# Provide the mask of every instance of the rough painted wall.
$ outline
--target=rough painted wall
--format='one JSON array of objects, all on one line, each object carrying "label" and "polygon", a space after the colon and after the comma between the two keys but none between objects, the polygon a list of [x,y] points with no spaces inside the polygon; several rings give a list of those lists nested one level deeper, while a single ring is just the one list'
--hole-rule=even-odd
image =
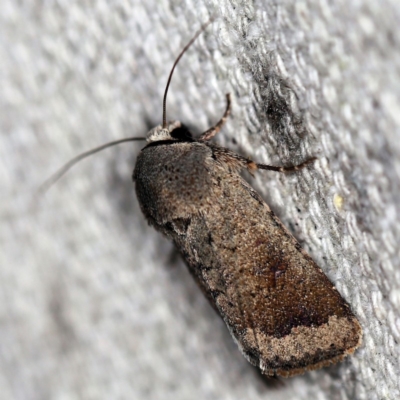
[{"label": "rough painted wall", "polygon": [[[0,15],[0,171],[2,192],[1,209],[0,295],[0,388],[3,399],[369,399],[399,399],[400,352],[400,274],[398,245],[400,241],[400,41],[398,30],[400,11],[396,0],[372,1],[272,1],[84,1],[35,2],[4,0]],[[278,383],[263,380],[241,355],[225,327],[204,298],[170,243],[147,226],[136,201],[131,175],[140,144],[129,144],[105,151],[75,168],[42,198],[33,196],[35,188],[65,161],[84,150],[121,137],[144,135],[149,128],[160,123],[162,94],[172,62],[184,44],[211,14],[219,17],[180,62],[172,83],[168,101],[169,119],[180,119],[199,133],[218,120],[225,107],[225,92],[233,93],[233,115],[217,139],[222,144],[266,164],[291,164],[316,154],[319,159],[314,168],[287,176],[262,171],[251,182],[332,280],[358,316],[365,332],[363,347],[342,364]]]}]

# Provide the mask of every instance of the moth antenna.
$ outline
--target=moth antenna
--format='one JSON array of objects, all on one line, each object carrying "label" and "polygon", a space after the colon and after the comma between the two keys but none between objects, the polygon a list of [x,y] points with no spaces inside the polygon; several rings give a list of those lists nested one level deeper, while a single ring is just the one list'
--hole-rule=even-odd
[{"label": "moth antenna", "polygon": [[83,159],[103,150],[109,147],[122,143],[131,141],[146,140],[146,138],[142,137],[135,137],[131,138],[126,138],[113,141],[107,143],[95,148],[85,152],[73,158],[65,164],[57,171],[41,184],[38,189],[38,193],[44,193],[53,185],[63,176],[76,164]]},{"label": "moth antenna", "polygon": [[214,19],[212,18],[198,30],[194,36],[187,44],[183,49],[176,59],[170,72],[165,90],[163,100],[163,122],[162,126],[164,130],[165,129],[167,125],[166,116],[166,100],[169,87],[172,77],[175,68],[182,56],[195,41],[202,32],[212,23]]}]

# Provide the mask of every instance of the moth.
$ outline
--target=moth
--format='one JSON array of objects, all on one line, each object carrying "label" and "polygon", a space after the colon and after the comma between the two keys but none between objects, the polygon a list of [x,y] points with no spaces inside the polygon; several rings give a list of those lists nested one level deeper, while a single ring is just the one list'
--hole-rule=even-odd
[{"label": "moth", "polygon": [[[210,142],[220,130],[230,114],[231,106],[230,96],[227,94],[227,107],[221,120],[196,139],[180,121],[166,122],[166,97],[174,69],[182,56],[203,30],[205,25],[184,48],[176,60],[170,73],[165,91],[163,105],[163,123],[148,132],[146,139],[148,144],[139,152],[133,174],[137,197],[142,211],[149,223],[173,241],[185,260],[191,273],[214,308],[224,320],[233,338],[248,361],[259,368],[266,375],[288,377],[337,362],[353,352],[361,344],[362,331],[360,325],[349,306],[322,271],[273,213],[263,199],[242,176],[244,169],[252,173],[260,169],[284,172],[300,170],[316,159],[310,159],[299,165],[287,168],[260,164]],[[141,138],[129,138],[112,142],[78,156],[65,165],[45,186],[51,184],[81,159],[112,145]]]}]

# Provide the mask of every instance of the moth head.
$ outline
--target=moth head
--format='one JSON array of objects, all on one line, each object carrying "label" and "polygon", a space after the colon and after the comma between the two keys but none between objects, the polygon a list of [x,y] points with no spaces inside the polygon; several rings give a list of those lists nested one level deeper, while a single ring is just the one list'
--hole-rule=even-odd
[{"label": "moth head", "polygon": [[191,140],[192,136],[186,127],[179,121],[172,121],[167,124],[165,128],[161,125],[159,125],[149,131],[146,136],[146,141],[150,143],[153,142],[169,140]]}]

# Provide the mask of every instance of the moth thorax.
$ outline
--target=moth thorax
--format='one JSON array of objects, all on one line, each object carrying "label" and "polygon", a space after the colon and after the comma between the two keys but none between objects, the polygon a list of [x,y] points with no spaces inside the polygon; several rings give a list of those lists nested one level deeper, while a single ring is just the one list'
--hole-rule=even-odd
[{"label": "moth thorax", "polygon": [[146,138],[147,142],[152,142],[168,140],[173,140],[175,139],[171,134],[172,131],[181,127],[181,122],[179,121],[168,122],[167,126],[164,129],[162,125],[159,125],[152,129],[147,133]]}]

